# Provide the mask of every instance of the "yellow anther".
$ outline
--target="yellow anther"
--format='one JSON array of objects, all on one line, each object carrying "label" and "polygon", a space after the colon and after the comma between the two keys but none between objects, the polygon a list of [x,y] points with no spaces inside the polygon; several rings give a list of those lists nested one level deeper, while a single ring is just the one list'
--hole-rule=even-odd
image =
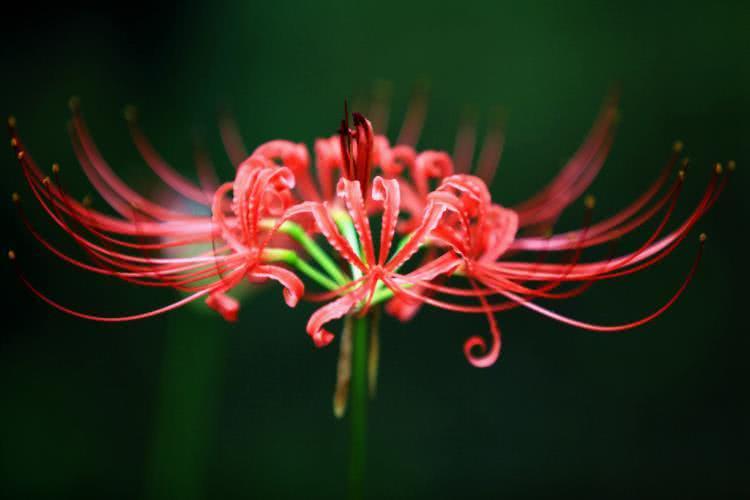
[{"label": "yellow anther", "polygon": [[12,115],[11,114],[8,118],[7,122],[9,127],[11,128],[15,128],[16,124],[16,118]]},{"label": "yellow anther", "polygon": [[12,195],[12,200],[14,203],[18,203],[20,200],[20,196],[17,192],[13,192]]},{"label": "yellow anther", "polygon": [[25,155],[24,151],[19,151],[17,154],[17,158],[20,160],[22,160],[23,159]]},{"label": "yellow anther", "polygon": [[716,163],[714,168],[715,172],[717,175],[721,175],[723,172],[723,167],[721,163]]},{"label": "yellow anther", "polygon": [[587,209],[592,209],[595,207],[596,203],[596,198],[592,195],[590,194],[585,196],[584,200],[584,204]]},{"label": "yellow anther", "polygon": [[680,140],[678,140],[673,143],[673,149],[675,153],[678,153],[682,151],[684,147],[684,143]]},{"label": "yellow anther", "polygon": [[137,117],[137,110],[135,106],[131,105],[128,105],[124,108],[123,113],[124,117],[126,121],[131,122],[135,121]]},{"label": "yellow anther", "polygon": [[686,172],[684,169],[680,169],[678,172],[678,176],[680,181],[684,181],[684,180],[686,176]]},{"label": "yellow anther", "polygon": [[15,260],[16,256],[15,252],[13,250],[9,250],[7,254],[10,261],[11,260]]},{"label": "yellow anther", "polygon": [[707,234],[705,233],[701,233],[699,237],[700,242],[702,243],[706,241],[707,239]]},{"label": "yellow anther", "polygon": [[58,163],[53,163],[52,167],[52,171],[54,174],[58,174],[60,172],[60,168]]},{"label": "yellow anther", "polygon": [[731,160],[727,162],[727,167],[730,172],[731,172],[735,171],[736,167],[736,162],[733,160]]},{"label": "yellow anther", "polygon": [[51,177],[47,176],[43,178],[42,183],[46,185],[49,185],[50,181],[50,178]]},{"label": "yellow anther", "polygon": [[11,147],[15,148],[18,144],[18,142],[16,138],[11,138],[10,143]]}]

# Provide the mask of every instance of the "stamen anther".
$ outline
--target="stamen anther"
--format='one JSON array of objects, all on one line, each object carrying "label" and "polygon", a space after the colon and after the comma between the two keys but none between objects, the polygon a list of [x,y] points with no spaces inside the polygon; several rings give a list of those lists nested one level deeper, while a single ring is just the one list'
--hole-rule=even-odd
[{"label": "stamen anther", "polygon": [[701,233],[699,237],[699,241],[702,243],[704,243],[707,239],[707,234],[705,233]]},{"label": "stamen anther", "polygon": [[25,155],[24,151],[19,151],[17,154],[17,158],[20,160],[22,160],[23,159]]},{"label": "stamen anther", "polygon": [[677,153],[681,152],[682,151],[684,147],[684,143],[680,140],[676,140],[673,145],[673,151]]},{"label": "stamen anther", "polygon": [[137,118],[137,108],[132,105],[128,105],[124,108],[123,113],[124,117],[126,121],[131,122],[135,122]]},{"label": "stamen anther", "polygon": [[60,172],[60,168],[58,163],[53,163],[52,168],[52,170],[53,174],[57,174]]},{"label": "stamen anther", "polygon": [[18,142],[16,138],[14,137],[15,138],[11,138],[10,143],[11,147],[15,148],[18,144]]},{"label": "stamen anther", "polygon": [[595,196],[589,194],[585,196],[584,201],[584,205],[586,208],[590,210],[594,208],[596,204],[596,200]]},{"label": "stamen anther", "polygon": [[7,120],[8,126],[11,128],[15,128],[16,124],[16,120],[15,116],[11,115],[10,115]]},{"label": "stamen anther", "polygon": [[71,96],[68,102],[68,105],[71,111],[75,113],[76,112],[80,110],[80,98],[77,96]]},{"label": "stamen anther", "polygon": [[20,196],[17,192],[13,192],[12,195],[12,199],[13,203],[19,203],[20,201]]},{"label": "stamen anther", "polygon": [[723,172],[723,167],[721,163],[716,163],[714,168],[715,172],[717,175],[721,175]]},{"label": "stamen anther", "polygon": [[729,162],[728,160],[727,167],[730,172],[731,172],[735,171],[736,167],[736,163],[734,160],[730,160]]},{"label": "stamen anther", "polygon": [[42,183],[45,185],[49,185],[50,183],[50,178],[51,177],[47,176],[42,179]]},{"label": "stamen anther", "polygon": [[10,261],[11,260],[15,260],[16,256],[14,250],[9,250],[7,254]]}]

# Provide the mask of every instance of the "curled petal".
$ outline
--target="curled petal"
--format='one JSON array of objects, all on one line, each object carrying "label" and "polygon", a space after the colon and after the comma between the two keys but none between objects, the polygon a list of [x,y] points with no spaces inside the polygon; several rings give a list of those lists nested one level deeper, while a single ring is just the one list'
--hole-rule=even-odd
[{"label": "curled petal", "polygon": [[[388,170],[398,176],[405,169],[413,170],[416,160],[416,151],[411,146],[403,145],[396,145],[391,151],[392,162]],[[389,171],[383,170],[387,173]]]},{"label": "curled petal", "polygon": [[[414,166],[416,159],[416,152],[411,146],[399,145],[392,148],[388,151],[384,151],[376,157],[381,161],[376,162],[380,167],[385,177],[391,178],[400,176],[404,170],[413,171]],[[384,144],[376,142],[376,147],[380,146],[384,148]]]},{"label": "curled petal", "polygon": [[334,183],[333,176],[333,171],[337,169],[341,169],[343,165],[343,160],[339,137],[336,136],[328,138],[315,140],[314,149],[316,161],[316,169],[318,174],[318,178],[324,200],[329,200],[333,198],[333,187]]},{"label": "curled petal", "polygon": [[424,151],[417,156],[412,171],[412,176],[414,180],[415,186],[421,195],[425,197],[429,189],[428,182],[430,178],[434,178],[441,179],[451,175],[454,169],[452,160],[447,153],[438,151]]},{"label": "curled petal", "polygon": [[253,155],[261,155],[273,161],[278,162],[292,170],[297,181],[299,190],[301,196],[307,199],[315,200],[319,199],[319,195],[310,175],[310,158],[306,145],[283,140],[272,140],[258,147],[253,153]]},{"label": "curled petal", "polygon": [[263,144],[254,150],[253,155],[261,155],[271,160],[280,160],[282,164],[290,168],[295,172],[302,170],[306,170],[309,164],[309,155],[307,149],[304,144],[297,144],[290,141],[282,140],[274,140]]},{"label": "curled petal", "polygon": [[216,292],[209,295],[206,299],[207,306],[219,313],[226,321],[232,322],[236,322],[239,309],[239,303],[237,300],[222,292]]},{"label": "curled petal", "polygon": [[[422,305],[420,301],[404,295],[397,295],[385,304],[385,309],[387,313],[400,321],[405,323],[412,320],[420,310]],[[420,288],[416,291],[420,293],[424,291]]]},{"label": "curled petal", "polygon": [[311,338],[312,338],[315,346],[319,348],[324,347],[330,344],[334,340],[334,336],[331,332],[322,329],[317,331],[313,334],[311,334]]},{"label": "curled petal", "polygon": [[517,213],[513,210],[504,208],[498,205],[492,205],[487,214],[486,230],[480,235],[483,239],[484,252],[480,260],[485,261],[494,261],[504,254],[514,241],[519,227],[519,219]]},{"label": "curled petal", "polygon": [[280,215],[289,204],[292,199],[288,191],[296,185],[294,175],[288,167],[266,166],[267,160],[251,157],[241,165],[233,186],[234,198],[233,209],[242,229],[242,242],[257,243],[260,219],[265,215]]},{"label": "curled petal", "polygon": [[475,176],[463,174],[446,176],[441,183],[439,190],[454,190],[467,196],[473,202],[470,207],[481,207],[491,202],[491,197],[487,186],[481,178]]},{"label": "curled petal", "polygon": [[265,278],[272,279],[278,282],[284,287],[283,294],[285,301],[289,307],[295,307],[301,297],[304,293],[304,286],[301,280],[295,274],[288,270],[278,266],[272,265],[258,265],[251,270],[250,276],[257,278]]},{"label": "curled petal", "polygon": [[322,347],[327,345],[333,340],[334,336],[331,332],[323,328],[325,324],[333,320],[338,319],[349,313],[356,305],[359,301],[363,299],[368,292],[370,286],[363,286],[320,308],[313,313],[310,318],[307,325],[307,332],[310,336],[317,347]]}]

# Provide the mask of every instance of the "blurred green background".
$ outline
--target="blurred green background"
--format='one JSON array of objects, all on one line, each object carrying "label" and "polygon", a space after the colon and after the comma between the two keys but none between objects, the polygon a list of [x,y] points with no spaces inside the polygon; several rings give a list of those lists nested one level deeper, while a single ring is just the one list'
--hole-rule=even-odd
[{"label": "blurred green background", "polygon": [[[519,202],[544,184],[581,142],[609,88],[620,85],[623,115],[611,157],[593,188],[602,218],[644,190],[668,156],[673,139],[682,139],[693,162],[679,215],[696,203],[714,162],[736,158],[739,169],[713,212],[698,227],[710,235],[700,272],[682,299],[662,318],[630,334],[606,335],[581,332],[521,310],[500,316],[505,349],[498,364],[485,371],[468,366],[461,349],[465,337],[486,330],[485,319],[426,309],[409,325],[386,319],[383,324],[379,394],[370,408],[368,491],[370,498],[505,497],[643,498],[742,497],[750,495],[749,456],[748,340],[745,308],[748,150],[750,8],[746,2],[639,3],[577,2],[337,3],[153,2],[94,8],[17,6],[4,12],[0,111],[17,115],[20,132],[42,166],[59,160],[70,190],[80,197],[91,192],[74,160],[65,129],[68,96],[77,94],[103,153],[126,179],[147,192],[155,183],[129,139],[121,108],[130,103],[139,106],[143,127],[167,160],[192,174],[192,140],[198,133],[227,177],[231,169],[221,149],[216,126],[216,109],[232,109],[248,146],[279,137],[307,143],[336,129],[344,97],[366,96],[378,79],[393,83],[392,139],[416,82],[430,81],[430,112],[420,147],[451,149],[459,118],[468,105],[485,117],[498,105],[508,113],[507,147],[492,193],[504,204]],[[80,321],[52,310],[23,290],[7,263],[1,267],[5,293],[0,354],[0,496],[4,498],[223,498],[342,497],[346,490],[348,423],[335,420],[330,409],[338,347],[315,350],[303,330],[312,305],[287,309],[276,286],[245,300],[239,323],[231,325],[197,307],[129,325],[103,325]],[[31,202],[9,148],[2,160],[4,245],[16,248],[30,277],[43,289],[68,304],[105,314],[139,311],[174,298],[74,272],[37,247],[16,219],[9,192],[20,189],[35,220],[44,220]],[[592,321],[615,322],[638,318],[662,304],[679,284],[695,253],[693,236],[667,262],[629,279],[600,285],[560,310]],[[572,228],[582,217],[579,202],[560,225]],[[632,248],[637,239],[625,239],[620,249]]]}]

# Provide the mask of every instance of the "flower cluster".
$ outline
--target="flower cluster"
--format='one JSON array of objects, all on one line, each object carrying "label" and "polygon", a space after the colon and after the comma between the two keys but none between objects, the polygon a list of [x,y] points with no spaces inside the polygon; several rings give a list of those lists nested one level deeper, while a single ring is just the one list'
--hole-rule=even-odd
[{"label": "flower cluster", "polygon": [[[51,178],[42,171],[20,139],[14,119],[9,119],[10,141],[32,193],[46,214],[80,247],[86,259],[76,258],[53,244],[26,217],[17,194],[13,198],[30,233],[52,254],[83,270],[144,286],[172,288],[186,294],[174,303],[142,313],[116,317],[87,314],[62,305],[36,288],[18,267],[20,279],[37,296],[59,310],[86,319],[105,322],[131,321],[161,314],[201,298],[227,321],[236,321],[240,303],[229,293],[243,281],[280,283],[286,304],[292,308],[302,299],[325,303],[311,314],[306,330],[316,346],[325,346],[335,338],[327,324],[345,316],[362,315],[381,303],[389,314],[407,322],[424,304],[456,312],[485,315],[489,325],[489,336],[473,335],[464,342],[465,357],[475,366],[486,367],[497,361],[502,342],[495,314],[521,307],[581,329],[605,332],[626,330],[653,320],[673,304],[693,276],[701,253],[672,297],[652,313],[629,323],[607,325],[595,324],[567,317],[539,303],[576,297],[596,282],[614,279],[645,269],[669,255],[714,203],[727,182],[718,163],[702,197],[686,219],[673,226],[669,224],[685,177],[687,159],[680,160],[682,145],[677,142],[666,165],[650,187],[623,210],[593,224],[591,217],[594,199],[584,194],[602,167],[611,145],[616,117],[615,102],[607,102],[583,144],[552,181],[534,196],[512,208],[494,202],[488,189],[502,150],[503,136],[498,127],[490,130],[471,174],[476,139],[472,126],[460,128],[454,154],[415,149],[423,112],[411,111],[396,145],[375,132],[367,117],[346,112],[337,135],[315,141],[312,159],[305,145],[277,139],[261,145],[248,156],[231,121],[222,122],[222,136],[237,173],[232,181],[219,184],[209,162],[201,155],[197,160],[198,182],[193,182],[168,164],[157,152],[138,125],[132,109],[126,115],[133,139],[145,162],[176,194],[204,207],[207,215],[198,215],[146,198],[127,185],[101,155],[75,101],[69,131],[79,163],[93,186],[114,213],[97,210],[88,202],[79,202],[63,188],[59,166],[53,164]],[[583,261],[584,249],[611,243],[656,218],[656,228],[632,251],[603,260]],[[552,231],[563,211],[583,195],[586,214],[581,228],[563,232]]]}]

